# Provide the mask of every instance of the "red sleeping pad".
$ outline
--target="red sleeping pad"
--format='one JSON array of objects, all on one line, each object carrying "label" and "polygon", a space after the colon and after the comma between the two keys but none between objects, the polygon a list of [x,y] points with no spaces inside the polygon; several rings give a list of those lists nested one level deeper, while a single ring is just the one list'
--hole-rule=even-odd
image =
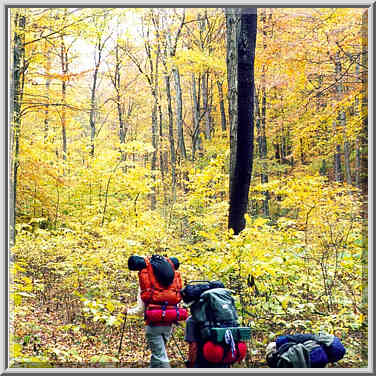
[{"label": "red sleeping pad", "polygon": [[188,311],[183,308],[170,308],[165,309],[165,310],[161,308],[157,309],[150,309],[146,310],[146,324],[160,322],[168,323],[172,323],[178,321],[185,321],[188,317]]}]

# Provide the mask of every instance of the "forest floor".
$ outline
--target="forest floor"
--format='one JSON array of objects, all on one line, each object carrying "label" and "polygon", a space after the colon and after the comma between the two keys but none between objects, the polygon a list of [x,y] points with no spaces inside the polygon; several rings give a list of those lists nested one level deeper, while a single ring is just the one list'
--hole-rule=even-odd
[{"label": "forest floor", "polygon": [[[61,311],[52,309],[50,305],[32,305],[29,300],[27,307],[32,307],[19,312],[14,319],[14,333],[16,338],[24,340],[22,353],[29,357],[44,355],[49,360],[44,363],[37,364],[27,363],[14,365],[14,367],[61,368],[147,368],[151,356],[144,337],[144,322],[140,319],[128,319],[125,326],[120,357],[120,362],[113,357],[117,357],[121,337],[122,327],[106,326],[98,322],[94,330],[92,324],[90,330],[86,330],[84,325],[69,324]],[[184,340],[184,325],[175,326],[167,350],[172,368],[184,368],[185,366],[182,358],[188,354],[188,347]],[[232,366],[238,368],[268,368],[265,359],[265,353],[266,344],[262,349],[259,344],[254,347],[252,343],[263,343],[267,333],[254,333],[249,346],[249,352],[244,362]],[[344,359],[335,364],[328,365],[329,368],[349,368],[354,367],[354,360],[348,360]],[[367,367],[363,362],[359,362],[357,367]]]}]

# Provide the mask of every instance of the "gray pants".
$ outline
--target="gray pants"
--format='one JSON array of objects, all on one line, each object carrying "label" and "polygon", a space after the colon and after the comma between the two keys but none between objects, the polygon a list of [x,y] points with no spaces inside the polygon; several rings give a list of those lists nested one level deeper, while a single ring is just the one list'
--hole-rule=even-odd
[{"label": "gray pants", "polygon": [[170,368],[169,360],[167,354],[165,346],[171,334],[172,328],[171,326],[152,326],[146,325],[146,337],[151,353],[150,368]]}]

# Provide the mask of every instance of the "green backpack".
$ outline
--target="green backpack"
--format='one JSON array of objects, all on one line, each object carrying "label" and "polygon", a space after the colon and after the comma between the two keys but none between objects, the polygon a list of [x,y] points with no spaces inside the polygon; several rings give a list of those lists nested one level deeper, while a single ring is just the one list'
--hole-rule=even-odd
[{"label": "green backpack", "polygon": [[238,327],[238,317],[235,306],[235,302],[230,290],[223,288],[215,288],[206,291],[200,295],[200,298],[194,303],[190,307],[192,318],[197,322],[200,329],[200,335],[203,340],[211,338],[212,334],[212,328],[221,328]]}]

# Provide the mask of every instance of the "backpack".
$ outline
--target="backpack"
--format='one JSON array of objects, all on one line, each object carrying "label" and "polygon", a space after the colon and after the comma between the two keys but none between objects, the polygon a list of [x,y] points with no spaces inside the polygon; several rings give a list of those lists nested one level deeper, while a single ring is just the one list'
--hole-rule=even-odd
[{"label": "backpack", "polygon": [[141,292],[141,298],[145,304],[175,305],[181,301],[181,295],[180,291],[182,287],[182,283],[180,273],[175,270],[175,265],[173,261],[162,256],[154,255],[150,258],[145,258],[146,267],[140,270],[138,275]]},{"label": "backpack", "polygon": [[346,352],[346,350],[338,337],[325,333],[321,333],[317,335],[311,334],[305,334],[285,335],[277,337],[276,342],[269,344],[266,357],[269,367],[274,368],[323,368],[329,363],[333,363],[342,359]]},{"label": "backpack", "polygon": [[[192,317],[197,326],[196,333],[200,343],[199,347],[202,354],[206,361],[213,363],[231,364],[237,361],[239,362],[245,357],[247,350],[246,344],[243,342],[250,338],[250,328],[244,327],[239,327],[234,298],[232,296],[231,291],[223,287],[211,287],[222,283],[218,281],[206,282],[199,285],[187,285],[182,294],[183,298],[187,299],[191,302],[190,309]],[[201,288],[203,291],[195,300],[191,301],[191,297],[197,295]],[[187,296],[188,291],[191,295]]]},{"label": "backpack", "polygon": [[223,288],[214,288],[203,292],[200,296],[198,300],[193,303],[190,308],[193,320],[197,322],[200,328],[200,335],[203,340],[211,338],[211,328],[230,327],[238,327],[238,318],[233,297],[232,296],[230,290]]}]

